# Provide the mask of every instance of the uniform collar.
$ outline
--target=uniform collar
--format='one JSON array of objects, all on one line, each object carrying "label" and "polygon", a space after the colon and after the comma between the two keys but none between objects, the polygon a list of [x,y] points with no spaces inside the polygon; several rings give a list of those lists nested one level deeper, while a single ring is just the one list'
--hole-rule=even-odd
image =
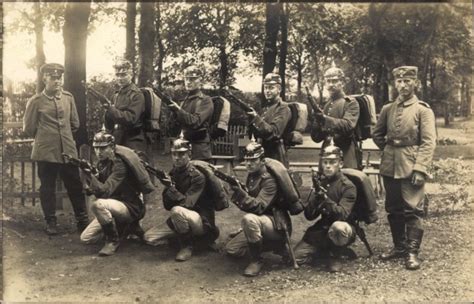
[{"label": "uniform collar", "polygon": [[197,97],[201,97],[202,94],[200,89],[196,89],[191,91],[190,92],[189,90],[188,95],[186,99],[191,99]]},{"label": "uniform collar", "polygon": [[276,97],[270,102],[267,101],[267,106],[268,108],[274,106],[279,105],[282,101],[281,97],[279,96]]},{"label": "uniform collar", "polygon": [[328,184],[332,183],[338,180],[342,177],[342,172],[340,171],[333,176],[329,178],[327,178],[325,179]]},{"label": "uniform collar", "polygon": [[249,176],[254,178],[258,176],[261,176],[267,172],[266,166],[264,165],[259,169],[261,170],[251,173],[249,173]]},{"label": "uniform collar", "polygon": [[340,91],[342,92],[336,93],[333,97],[332,95],[329,99],[329,101],[335,101],[345,97],[345,95],[344,91]]},{"label": "uniform collar", "polygon": [[42,91],[42,93],[47,99],[51,100],[58,99],[60,98],[62,93],[62,89],[60,89],[56,94],[51,96],[47,94],[45,90]]},{"label": "uniform collar", "polygon": [[132,89],[132,87],[134,84],[132,81],[131,83],[123,87],[118,88],[116,91],[117,92],[126,91]]},{"label": "uniform collar", "polygon": [[189,161],[185,166],[179,167],[174,167],[175,172],[179,173],[183,173],[186,172],[190,169],[191,165],[191,164]]},{"label": "uniform collar", "polygon": [[410,99],[403,101],[399,98],[401,97],[397,97],[397,105],[402,105],[402,103],[404,107],[406,107],[413,104],[418,101],[418,99],[416,95],[414,94]]}]

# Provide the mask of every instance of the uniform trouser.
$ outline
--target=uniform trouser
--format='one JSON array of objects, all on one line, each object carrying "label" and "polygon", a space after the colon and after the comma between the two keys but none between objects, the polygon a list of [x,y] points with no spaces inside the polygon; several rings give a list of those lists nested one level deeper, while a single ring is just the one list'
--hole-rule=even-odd
[{"label": "uniform trouser", "polygon": [[310,244],[303,240],[302,240],[294,247],[295,258],[298,264],[302,264],[310,262],[317,251],[327,249],[331,247],[344,247],[349,245],[355,241],[356,234],[354,229],[351,225],[346,222],[340,221],[335,221],[329,228],[329,230],[321,230],[320,233],[316,234],[318,240],[314,240],[315,242],[314,244]]},{"label": "uniform trouser", "polygon": [[403,192],[411,187],[412,187],[410,179],[396,179],[387,176],[383,176],[383,180],[386,193],[385,208],[390,217],[403,219],[407,227],[422,229],[422,222],[421,215],[423,214],[422,201],[417,205],[409,204],[405,198],[404,200]]},{"label": "uniform trouser", "polygon": [[113,199],[98,199],[93,202],[91,206],[91,210],[96,217],[86,228],[82,233],[80,237],[81,241],[88,244],[94,243],[102,239],[102,225],[106,225],[111,223],[114,220],[119,223],[130,223],[134,220],[130,214],[129,210],[123,202]]},{"label": "uniform trouser", "polygon": [[283,235],[275,229],[271,218],[267,215],[257,215],[249,213],[242,218],[241,225],[243,232],[238,234],[225,245],[225,251],[230,255],[240,257],[245,256],[249,250],[248,243],[256,243],[264,239],[274,241],[283,240]]},{"label": "uniform trouser", "polygon": [[40,195],[40,200],[44,216],[46,221],[56,221],[56,181],[58,174],[59,174],[66,188],[70,201],[71,201],[76,220],[81,221],[87,220],[87,214],[85,196],[82,191],[83,189],[82,183],[80,179],[78,168],[69,164],[54,163],[50,162],[38,161],[38,174],[41,184],[39,189]]},{"label": "uniform trouser", "polygon": [[170,212],[170,218],[175,230],[172,230],[166,222],[158,226],[152,228],[145,232],[144,239],[147,244],[157,246],[166,243],[167,239],[182,234],[192,233],[195,236],[201,236],[205,234],[203,223],[200,215],[195,211],[179,206],[174,206]]}]

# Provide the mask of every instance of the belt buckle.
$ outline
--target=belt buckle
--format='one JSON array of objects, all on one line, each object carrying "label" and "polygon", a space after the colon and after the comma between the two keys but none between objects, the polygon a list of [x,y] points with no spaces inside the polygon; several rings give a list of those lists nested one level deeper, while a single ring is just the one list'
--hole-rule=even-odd
[{"label": "belt buckle", "polygon": [[394,139],[393,142],[394,145],[397,146],[401,145],[402,141],[401,139]]}]

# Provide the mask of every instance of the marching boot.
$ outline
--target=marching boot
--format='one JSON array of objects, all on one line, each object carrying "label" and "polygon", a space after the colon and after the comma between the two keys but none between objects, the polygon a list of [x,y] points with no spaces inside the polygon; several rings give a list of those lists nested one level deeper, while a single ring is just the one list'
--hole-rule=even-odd
[{"label": "marching boot", "polygon": [[391,231],[394,246],[389,252],[381,254],[380,258],[383,260],[388,260],[405,257],[406,255],[406,236],[405,227],[406,227],[404,218],[400,216],[388,215],[388,219]]},{"label": "marching boot", "polygon": [[76,223],[77,231],[78,233],[82,233],[88,225],[89,223],[88,216],[86,212],[85,214],[81,214],[76,216]]},{"label": "marching boot", "polygon": [[342,253],[342,248],[337,247],[331,248],[332,257],[330,255],[327,266],[328,267],[328,271],[332,273],[340,272],[341,271],[343,267],[341,259]]},{"label": "marching boot", "polygon": [[420,268],[421,261],[418,258],[418,254],[422,239],[424,231],[422,229],[411,227],[407,227],[407,253],[406,257],[405,262],[406,269],[411,270],[416,270]]},{"label": "marching boot", "polygon": [[263,244],[262,241],[258,241],[260,242],[252,243],[248,242],[250,257],[251,255],[251,262],[246,268],[244,271],[244,276],[251,276],[249,277],[257,276],[260,272],[263,266],[263,259],[261,256]]},{"label": "marching boot", "polygon": [[49,218],[51,219],[47,219],[45,229],[44,229],[47,235],[58,235],[59,233],[57,229],[57,222],[56,218]]},{"label": "marching boot", "polygon": [[192,235],[191,233],[187,233],[185,234],[179,234],[178,236],[178,240],[180,248],[180,249],[175,258],[175,260],[181,262],[189,260],[192,256],[193,249],[192,242]]},{"label": "marching boot", "polygon": [[140,221],[136,221],[130,224],[129,223],[128,231],[128,235],[124,235],[123,237],[125,238],[130,236],[131,238],[138,239],[143,241],[144,239],[144,235],[145,233],[139,222]]},{"label": "marching boot", "polygon": [[114,255],[119,246],[119,236],[114,219],[112,222],[105,225],[102,225],[102,229],[104,233],[105,237],[105,244],[103,248],[99,251],[99,256],[109,256]]}]

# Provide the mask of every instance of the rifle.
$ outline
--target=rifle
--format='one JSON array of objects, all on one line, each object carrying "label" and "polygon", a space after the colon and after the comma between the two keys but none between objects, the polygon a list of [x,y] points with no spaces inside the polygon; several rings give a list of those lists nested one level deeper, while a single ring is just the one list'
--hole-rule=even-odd
[{"label": "rifle", "polygon": [[95,98],[99,100],[99,101],[103,107],[107,108],[111,106],[111,102],[110,101],[107,97],[93,88],[93,87],[89,85],[84,81],[81,81],[82,85],[85,87],[86,91],[86,93],[90,92]]},{"label": "rifle", "polygon": [[174,183],[169,175],[164,171],[153,167],[147,162],[143,160],[141,160],[142,163],[148,172],[153,175],[156,176],[165,187],[170,187],[174,186]]},{"label": "rifle", "polygon": [[254,109],[245,103],[243,102],[228,90],[226,86],[225,88],[221,89],[221,92],[225,95],[230,96],[229,101],[236,105],[240,108],[245,112],[250,112],[254,111]]},{"label": "rifle", "polygon": [[152,86],[152,88],[155,94],[168,106],[173,105],[171,104],[176,104],[176,102],[174,102],[170,96],[166,94],[161,91],[156,87]]},{"label": "rifle", "polygon": [[213,169],[213,172],[215,176],[224,181],[232,186],[240,186],[243,190],[247,192],[247,190],[246,185],[241,182],[237,177],[233,176],[231,176],[223,172],[216,169]]},{"label": "rifle", "polygon": [[314,113],[320,113],[324,112],[322,110],[316,102],[310,93],[310,92],[307,86],[305,86],[308,101],[312,108]]},{"label": "rifle", "polygon": [[99,173],[97,168],[93,166],[87,161],[84,159],[79,159],[71,156],[71,155],[64,153],[62,153],[63,159],[64,157],[65,162],[75,166],[79,168],[85,172],[91,174],[96,175]]},{"label": "rifle", "polygon": [[361,228],[358,222],[353,223],[353,224],[355,228],[355,231],[357,235],[361,240],[364,244],[368,251],[371,257],[373,254],[373,252],[370,246],[366,237],[365,231]]}]

